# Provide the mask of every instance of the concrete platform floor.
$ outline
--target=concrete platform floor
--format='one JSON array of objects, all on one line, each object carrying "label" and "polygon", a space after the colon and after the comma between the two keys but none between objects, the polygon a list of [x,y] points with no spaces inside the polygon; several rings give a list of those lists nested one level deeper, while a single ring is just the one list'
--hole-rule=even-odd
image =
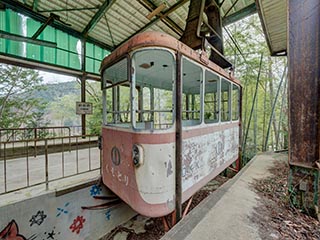
[{"label": "concrete platform floor", "polygon": [[255,179],[261,179],[270,175],[268,169],[277,161],[285,161],[286,157],[282,154],[270,153],[258,155],[247,164],[237,175],[222,186],[208,197],[195,208],[182,220],[163,237],[162,240],[179,240],[183,239],[190,240],[232,240],[236,239],[239,240],[262,239],[259,235],[258,226],[250,220],[253,214],[259,205],[259,197],[255,192],[252,185]]},{"label": "concrete platform floor", "polygon": [[[47,191],[45,184],[45,155],[39,155],[35,157],[10,159],[11,160],[6,160],[6,168],[4,166],[4,161],[0,161],[0,207],[7,204],[20,201],[28,198],[42,194]],[[71,186],[78,185],[93,179],[98,179],[100,176],[100,152],[98,148],[96,148],[68,151],[61,153],[54,153],[48,154],[48,164],[49,190],[65,188],[67,186]],[[5,193],[5,182],[8,191],[26,187],[27,188],[23,189],[9,193]],[[29,178],[27,177],[27,173],[29,173]],[[40,185],[34,186],[34,185],[41,183]],[[5,174],[5,169],[6,169],[6,177]],[[66,178],[62,178],[63,175]]]}]

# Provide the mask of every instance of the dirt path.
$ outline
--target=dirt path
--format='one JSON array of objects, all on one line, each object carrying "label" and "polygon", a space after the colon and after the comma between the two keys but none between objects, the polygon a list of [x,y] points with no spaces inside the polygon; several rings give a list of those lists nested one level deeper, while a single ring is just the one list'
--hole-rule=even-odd
[{"label": "dirt path", "polygon": [[272,174],[271,176],[255,182],[253,186],[260,197],[260,206],[256,209],[256,213],[252,216],[252,221],[259,226],[259,233],[262,239],[320,239],[320,223],[315,219],[290,206],[288,194],[288,188],[287,181],[289,169],[288,163],[285,161],[279,161],[269,170]]}]

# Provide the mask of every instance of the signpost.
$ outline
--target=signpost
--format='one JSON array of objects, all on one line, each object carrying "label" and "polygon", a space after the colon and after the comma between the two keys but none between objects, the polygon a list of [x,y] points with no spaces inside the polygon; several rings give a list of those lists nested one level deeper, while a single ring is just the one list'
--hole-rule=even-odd
[{"label": "signpost", "polygon": [[81,115],[92,114],[93,112],[93,110],[92,103],[84,102],[76,102],[76,114]]}]

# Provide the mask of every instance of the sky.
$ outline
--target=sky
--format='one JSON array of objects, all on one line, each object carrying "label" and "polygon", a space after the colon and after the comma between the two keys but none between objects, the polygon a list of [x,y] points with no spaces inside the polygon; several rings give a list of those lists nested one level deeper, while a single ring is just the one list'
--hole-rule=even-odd
[{"label": "sky", "polygon": [[77,79],[74,77],[68,76],[60,74],[50,73],[52,72],[39,71],[40,76],[44,77],[43,78],[43,82],[44,84],[53,83],[58,83],[71,81],[75,81]]}]

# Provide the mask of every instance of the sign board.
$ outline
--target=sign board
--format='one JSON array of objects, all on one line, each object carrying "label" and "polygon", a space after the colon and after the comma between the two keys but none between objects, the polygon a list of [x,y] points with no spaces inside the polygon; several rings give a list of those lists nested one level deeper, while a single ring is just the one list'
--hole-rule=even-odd
[{"label": "sign board", "polygon": [[76,114],[80,115],[85,114],[92,114],[93,110],[92,103],[82,102],[76,102]]}]

